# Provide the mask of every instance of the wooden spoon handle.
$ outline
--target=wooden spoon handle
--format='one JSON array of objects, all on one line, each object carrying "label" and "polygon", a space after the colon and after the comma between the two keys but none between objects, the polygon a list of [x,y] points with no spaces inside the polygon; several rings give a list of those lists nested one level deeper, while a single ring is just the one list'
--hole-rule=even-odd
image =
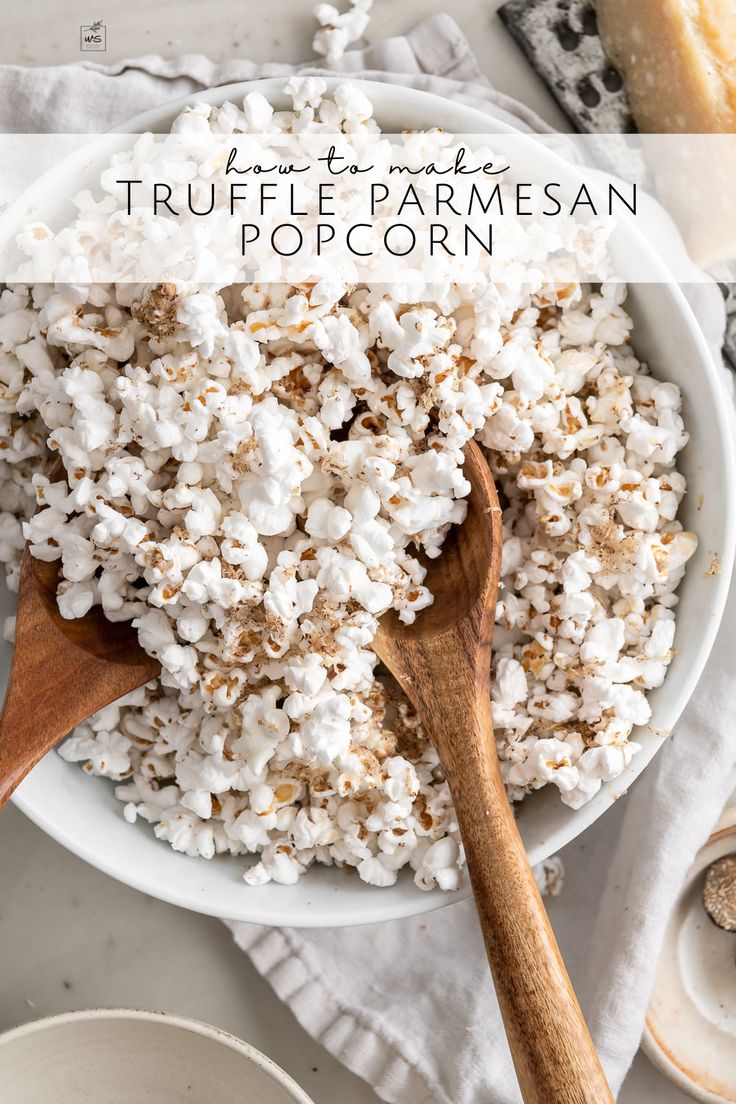
[{"label": "wooden spoon handle", "polygon": [[[485,945],[522,1094],[526,1104],[606,1104],[613,1099],[568,976],[538,890],[502,782],[492,730],[491,708],[487,692],[478,693],[475,709],[443,708],[443,731],[434,734],[454,798]],[[469,734],[463,722],[470,712],[474,731]]]}]

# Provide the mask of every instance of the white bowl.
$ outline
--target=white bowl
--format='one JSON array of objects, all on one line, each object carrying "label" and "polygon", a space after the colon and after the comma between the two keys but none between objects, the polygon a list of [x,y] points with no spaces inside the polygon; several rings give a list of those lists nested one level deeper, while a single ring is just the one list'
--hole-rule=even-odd
[{"label": "white bowl", "polygon": [[285,1072],[255,1048],[217,1028],[164,1013],[123,1009],[75,1012],[32,1022],[0,1035],[0,1064],[3,1100],[8,1104],[119,1104],[156,1100],[156,1104],[182,1104],[186,1101],[256,1101],[260,1104],[313,1104],[307,1096]]},{"label": "white bowl", "polygon": [[736,1100],[736,988],[734,984],[736,936],[717,927],[707,916],[701,899],[706,869],[719,858],[736,852],[736,805],[725,810],[708,841],[699,852],[687,875],[668,922],[642,1038],[642,1047],[654,1065],[681,1090],[702,1104],[734,1104]]},{"label": "white bowl", "polygon": [[[633,345],[657,376],[678,383],[684,393],[684,418],[692,439],[680,459],[690,489],[680,514],[685,526],[697,532],[701,541],[681,588],[675,654],[664,686],[650,695],[653,712],[650,725],[634,733],[643,748],[626,771],[577,812],[563,805],[554,786],[533,794],[520,807],[519,824],[532,864],[552,855],[592,823],[622,795],[650,761],[678,719],[706,663],[725,605],[734,556],[736,490],[729,401],[696,321],[679,288],[667,284],[667,273],[634,224],[621,224],[612,239],[613,255],[636,255],[649,273],[661,273],[662,283],[643,283],[631,289],[628,306],[635,322]],[[123,819],[111,785],[50,754],[35,768],[14,796],[18,807],[54,838],[92,864],[133,887],[180,906],[228,919],[298,926],[332,926],[383,921],[433,910],[469,894],[467,887],[455,894],[419,892],[407,874],[392,888],[374,889],[336,869],[314,869],[295,886],[245,887],[240,879],[243,859],[219,858],[208,862],[176,854],[141,823],[131,827]],[[375,115],[385,132],[441,126],[457,134],[516,133],[474,110],[417,90],[360,81],[375,106]],[[52,224],[63,217],[64,205],[95,158],[84,148],[34,185],[8,215],[6,225],[18,226],[30,218],[42,217]],[[223,87],[155,109],[120,129],[166,131],[181,107],[197,98],[216,105],[256,88],[279,107],[287,107],[280,78]],[[576,171],[532,138],[514,138],[514,165],[521,180],[576,180]],[[0,657],[0,680],[7,675],[11,649],[5,646]],[[705,574],[715,553],[720,556],[720,575]],[[7,595],[0,605],[0,613],[12,612],[12,599]]]}]

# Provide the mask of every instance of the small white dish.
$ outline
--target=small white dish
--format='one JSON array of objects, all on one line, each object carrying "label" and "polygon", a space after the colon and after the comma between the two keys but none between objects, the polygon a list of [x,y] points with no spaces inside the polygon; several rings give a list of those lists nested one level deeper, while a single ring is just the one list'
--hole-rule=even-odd
[{"label": "small white dish", "polygon": [[0,1098],[7,1104],[125,1104],[155,1100],[157,1104],[203,1104],[210,1101],[256,1101],[260,1104],[312,1104],[310,1099],[286,1073],[253,1047],[217,1028],[164,1013],[123,1009],[74,1012],[32,1022],[0,1035]]},{"label": "small white dish", "polygon": [[642,1047],[654,1065],[682,1091],[703,1104],[733,1104],[736,1100],[736,934],[721,930],[708,917],[701,901],[705,872],[709,865],[722,856],[736,852],[736,805],[726,809],[709,840],[698,854],[690,870],[669,922],[657,970],[655,985],[645,1024]]}]

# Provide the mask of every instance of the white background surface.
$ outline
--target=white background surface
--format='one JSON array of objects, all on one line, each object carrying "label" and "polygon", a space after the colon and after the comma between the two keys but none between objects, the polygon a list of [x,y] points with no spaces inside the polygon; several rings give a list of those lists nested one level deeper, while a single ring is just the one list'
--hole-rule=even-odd
[{"label": "white background surface", "polygon": [[[11,807],[0,813],[0,1030],[33,1018],[82,1007],[119,1006],[158,1008],[198,1018],[226,1029],[254,1044],[287,1070],[319,1104],[376,1104],[378,1097],[309,1038],[232,942],[226,929],[216,921],[154,901],[111,880],[60,848]],[[312,0],[219,0],[205,4],[200,0],[113,0],[27,0],[22,4],[3,3],[0,19],[0,64],[47,65],[88,59],[105,63],[143,53],[176,54],[201,51],[218,61],[235,55],[256,60],[296,61],[311,58]],[[428,0],[376,0],[368,40],[405,32],[424,15],[448,9],[467,35],[487,75],[499,89],[526,102],[552,124],[566,129],[564,118],[494,14],[501,0],[457,0],[444,4]],[[620,1097],[622,1104],[681,1104],[688,1099],[668,1083],[640,1055]],[[96,55],[79,53],[79,27],[100,18],[107,24],[107,51]]]}]

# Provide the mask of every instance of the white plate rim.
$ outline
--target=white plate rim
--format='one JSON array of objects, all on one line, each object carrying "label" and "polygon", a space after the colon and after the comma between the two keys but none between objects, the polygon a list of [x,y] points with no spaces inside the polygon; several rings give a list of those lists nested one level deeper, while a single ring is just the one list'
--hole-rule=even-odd
[{"label": "white plate rim", "polygon": [[44,1017],[24,1023],[0,1033],[0,1058],[3,1048],[23,1038],[32,1037],[68,1024],[91,1023],[103,1021],[131,1021],[153,1024],[164,1024],[184,1033],[194,1034],[233,1051],[250,1063],[258,1067],[291,1096],[295,1104],[315,1104],[300,1086],[272,1059],[244,1040],[223,1029],[199,1020],[161,1010],[126,1008],[102,1008],[71,1011]]},{"label": "white plate rim", "polygon": [[[736,1100],[736,1082],[731,1087],[731,1096],[725,1096],[710,1090],[695,1080],[688,1073],[687,1069],[676,1061],[676,1055],[668,1049],[660,1033],[655,1029],[653,1013],[648,1011],[645,1020],[641,1042],[641,1048],[655,1067],[683,1092],[702,1104],[734,1104]],[[736,804],[731,804],[724,811],[708,839],[698,853],[691,870],[699,865],[700,856],[714,843],[724,838],[733,837],[736,846]],[[691,874],[687,873],[684,885],[689,885]],[[678,907],[676,903],[672,911]]]}]

